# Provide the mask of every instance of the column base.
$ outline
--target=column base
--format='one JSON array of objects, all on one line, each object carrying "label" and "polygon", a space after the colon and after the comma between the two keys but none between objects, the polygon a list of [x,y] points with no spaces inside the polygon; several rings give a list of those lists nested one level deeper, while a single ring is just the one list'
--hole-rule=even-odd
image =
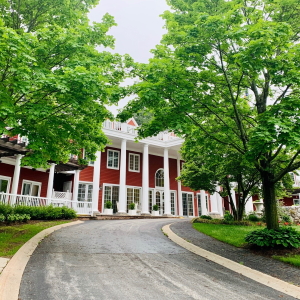
[{"label": "column base", "polygon": [[170,214],[163,214],[163,217],[174,217],[174,215]]},{"label": "column base", "polygon": [[152,215],[148,212],[141,212],[141,214],[139,215],[144,216],[148,216]]},{"label": "column base", "polygon": [[97,209],[96,211],[93,211],[92,214],[93,218],[94,217],[101,214],[100,213]]},{"label": "column base", "polygon": [[221,219],[221,216],[219,212],[210,212],[209,215],[210,216],[214,219]]},{"label": "column base", "polygon": [[127,216],[128,214],[129,213],[125,212],[119,211],[121,212],[118,212],[114,215],[123,216]]}]

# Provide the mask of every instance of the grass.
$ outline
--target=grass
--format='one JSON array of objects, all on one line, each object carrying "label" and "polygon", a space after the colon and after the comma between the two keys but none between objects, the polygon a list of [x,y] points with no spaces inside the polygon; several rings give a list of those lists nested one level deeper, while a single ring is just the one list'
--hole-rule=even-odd
[{"label": "grass", "polygon": [[[262,226],[250,226],[228,225],[217,224],[199,223],[194,223],[193,226],[198,231],[203,233],[216,239],[237,247],[242,247],[246,244],[244,239],[247,234],[252,231],[265,228]],[[284,255],[273,255],[272,258],[288,263],[295,266],[300,267],[300,254],[286,254]],[[299,232],[300,232],[300,226],[292,226]]]},{"label": "grass", "polygon": [[37,221],[33,223],[15,225],[7,226],[0,226],[0,257],[5,257],[9,258],[13,256],[17,252],[21,246],[38,233],[47,228],[66,223],[71,222],[63,220],[64,221]]},{"label": "grass", "polygon": [[237,247],[242,247],[245,243],[245,236],[250,232],[258,229],[262,229],[265,227],[259,226],[250,226],[228,225],[218,224],[200,223],[194,223],[193,226],[196,230],[214,238]]}]

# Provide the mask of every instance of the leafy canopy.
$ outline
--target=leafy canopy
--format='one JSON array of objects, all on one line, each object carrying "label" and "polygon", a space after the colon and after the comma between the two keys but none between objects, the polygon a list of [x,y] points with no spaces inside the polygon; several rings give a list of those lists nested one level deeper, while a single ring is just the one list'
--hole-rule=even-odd
[{"label": "leafy canopy", "polygon": [[[28,148],[32,150],[30,154],[22,159],[22,164],[36,166],[45,165],[47,161],[67,161],[70,153],[78,155],[83,147],[87,153],[93,153],[103,148],[108,141],[101,129],[103,121],[111,115],[104,105],[117,102],[125,92],[119,85],[126,75],[126,68],[131,66],[131,60],[129,56],[122,57],[117,54],[112,54],[106,51],[100,52],[96,50],[98,46],[113,47],[114,39],[106,33],[112,26],[116,25],[112,17],[107,14],[103,17],[102,22],[90,24],[87,15],[88,11],[99,2],[95,0],[78,1],[72,0],[26,0],[22,1],[10,0],[1,0],[0,5],[0,97],[1,101],[0,120],[0,134],[27,136],[30,142]],[[95,158],[92,154],[90,159]]]}]

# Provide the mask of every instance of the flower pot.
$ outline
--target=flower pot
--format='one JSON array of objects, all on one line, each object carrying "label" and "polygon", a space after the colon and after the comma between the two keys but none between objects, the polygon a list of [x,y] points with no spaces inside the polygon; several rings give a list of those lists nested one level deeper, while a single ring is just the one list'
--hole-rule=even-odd
[{"label": "flower pot", "polygon": [[105,208],[103,214],[106,215],[112,215],[113,213],[113,209],[109,209]]},{"label": "flower pot", "polygon": [[159,216],[159,211],[152,211],[152,216]]},{"label": "flower pot", "polygon": [[253,202],[253,203],[255,207],[255,212],[258,214],[262,214],[262,210],[264,207],[263,202],[261,201],[257,202]]},{"label": "flower pot", "polygon": [[137,210],[129,210],[128,213],[129,215],[133,216],[137,214],[136,211]]}]

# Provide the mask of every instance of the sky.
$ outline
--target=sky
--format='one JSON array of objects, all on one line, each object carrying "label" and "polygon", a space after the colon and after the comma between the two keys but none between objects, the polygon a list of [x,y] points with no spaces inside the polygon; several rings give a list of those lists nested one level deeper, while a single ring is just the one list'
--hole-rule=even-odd
[{"label": "sky", "polygon": [[[89,17],[91,21],[101,21],[102,16],[106,13],[114,16],[115,20],[118,25],[110,30],[109,34],[113,35],[116,39],[114,52],[121,54],[129,54],[136,62],[146,63],[151,56],[150,50],[154,48],[160,41],[162,36],[165,32],[164,26],[164,22],[160,16],[164,11],[169,9],[169,8],[164,0],[100,0],[100,4],[90,12]],[[128,99],[124,99],[119,102],[118,107],[110,107],[110,110],[115,114],[117,113],[117,109],[123,107],[128,101]]]}]

